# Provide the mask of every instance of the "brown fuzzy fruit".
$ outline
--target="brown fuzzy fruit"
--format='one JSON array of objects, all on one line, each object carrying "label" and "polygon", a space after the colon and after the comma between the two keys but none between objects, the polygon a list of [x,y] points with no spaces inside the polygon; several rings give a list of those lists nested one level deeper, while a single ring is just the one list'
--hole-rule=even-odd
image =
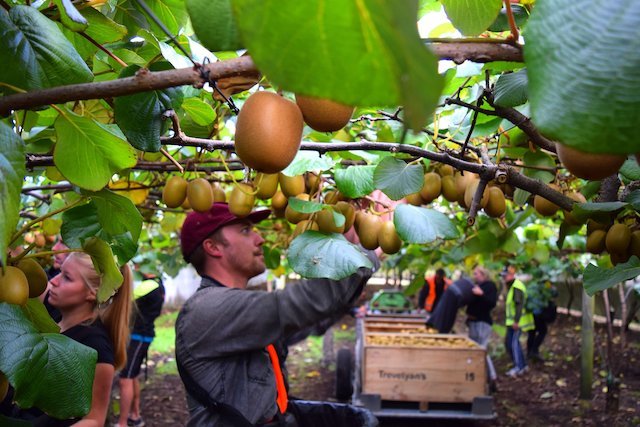
[{"label": "brown fuzzy fruit", "polygon": [[[480,182],[479,180],[474,180],[469,183],[465,190],[464,199],[464,206],[468,209],[470,209],[472,202]],[[486,186],[480,201],[480,207],[483,208],[487,205],[488,201],[488,192]]]},{"label": "brown fuzzy fruit", "polygon": [[590,253],[594,254],[598,254],[602,253],[605,249],[605,241],[607,233],[605,230],[595,230],[589,234],[588,234],[586,242],[586,250]]},{"label": "brown fuzzy fruit", "polygon": [[344,231],[348,231],[353,225],[355,220],[356,213],[355,209],[352,205],[344,201],[340,201],[335,204],[335,209],[342,214],[345,218]]},{"label": "brown fuzzy fruit", "polygon": [[[563,211],[564,215],[564,222],[570,225],[580,225],[585,221],[580,221],[569,211]],[[566,192],[566,196],[573,200],[577,203],[585,203],[586,199],[580,192],[572,191],[567,193]]]},{"label": "brown fuzzy fruit", "polygon": [[277,173],[287,167],[295,157],[301,142],[303,127],[303,119],[300,110],[296,104],[274,93],[261,91],[251,95],[246,101],[237,117],[235,140],[235,149],[238,156],[246,165],[260,172],[267,173]]},{"label": "brown fuzzy fruit", "polygon": [[296,94],[296,102],[302,113],[305,123],[315,130],[321,132],[334,132],[344,127],[349,121],[354,111],[354,107],[349,106],[326,99],[310,97]]},{"label": "brown fuzzy fruit", "polygon": [[187,189],[187,198],[192,209],[198,212],[207,212],[210,210],[213,203],[213,192],[210,184],[205,178],[198,178],[189,182]]},{"label": "brown fuzzy fruit", "polygon": [[423,178],[423,186],[421,190],[420,189],[420,194],[426,205],[431,202],[440,196],[442,187],[441,179],[440,175],[434,172],[430,172],[425,174]]},{"label": "brown fuzzy fruit", "polygon": [[214,203],[217,202],[226,202],[226,195],[224,191],[220,186],[218,183],[213,182],[211,185]]},{"label": "brown fuzzy fruit", "polygon": [[495,186],[488,188],[485,192],[485,196],[487,196],[487,202],[485,207],[484,205],[484,211],[488,216],[496,218],[501,216],[505,213],[506,209],[506,200],[504,194],[500,188]]},{"label": "brown fuzzy fruit", "polygon": [[[539,195],[534,196],[534,209],[542,216],[547,217],[552,216],[561,208],[548,200]],[[557,185],[553,184],[549,184],[549,188],[550,188],[556,191],[560,191],[560,189]]]},{"label": "brown fuzzy fruit", "polygon": [[365,249],[374,250],[379,246],[378,238],[378,234],[381,224],[379,217],[369,214],[364,213],[360,218],[359,225],[357,229],[357,233],[361,244]]},{"label": "brown fuzzy fruit", "polygon": [[[293,224],[296,224],[303,220],[308,220],[311,214],[306,213],[302,213],[297,211],[292,208],[290,204],[288,204],[285,210],[285,216],[288,221]],[[310,198],[308,194],[304,193],[298,195],[294,198],[305,201],[309,201]]]},{"label": "brown fuzzy fruit", "polygon": [[320,231],[324,233],[343,233],[345,230],[345,222],[340,226],[337,225],[335,221],[333,209],[328,208],[318,212],[316,217],[316,221],[318,225]]},{"label": "brown fuzzy fruit", "polygon": [[244,183],[238,183],[233,189],[229,198],[229,211],[238,217],[247,217],[251,212],[255,203],[255,196],[252,194],[254,190],[251,185]]},{"label": "brown fuzzy fruit", "polygon": [[384,221],[380,226],[378,232],[378,242],[380,247],[384,253],[389,254],[393,254],[397,253],[400,249],[402,245],[402,241],[398,235],[396,231],[394,223],[391,221]]},{"label": "brown fuzzy fruit", "polygon": [[309,220],[302,220],[296,224],[296,226],[292,234],[291,239],[292,240],[299,235],[305,232],[310,230],[313,231],[319,231],[319,227],[317,223],[315,221]]},{"label": "brown fuzzy fruit", "polygon": [[590,153],[584,152],[556,142],[556,149],[558,157],[567,170],[577,177],[589,180],[601,180],[616,173],[626,160],[626,156],[612,154]]},{"label": "brown fuzzy fruit", "polygon": [[442,177],[442,195],[447,201],[452,202],[456,201],[458,198],[458,194],[457,189],[455,183],[455,179],[453,175],[446,175]]},{"label": "brown fuzzy fruit", "polygon": [[280,188],[284,195],[288,198],[297,196],[305,191],[305,180],[303,175],[289,176],[283,174],[279,174],[279,180]]},{"label": "brown fuzzy fruit", "polygon": [[441,177],[450,176],[454,175],[454,169],[451,165],[443,164],[438,168],[438,172]]},{"label": "brown fuzzy fruit", "polygon": [[167,207],[172,208],[176,208],[181,206],[187,196],[187,192],[188,182],[183,178],[179,176],[174,175],[169,178],[166,183],[163,189],[162,198]]},{"label": "brown fuzzy fruit", "polygon": [[34,298],[39,296],[46,290],[48,283],[48,278],[46,273],[40,264],[33,259],[29,258],[19,260],[17,266],[25,275],[27,279],[29,287],[29,298]]},{"label": "brown fuzzy fruit", "polygon": [[342,194],[337,190],[331,190],[326,193],[324,197],[324,203],[327,204],[335,204],[340,201],[344,200],[344,198]]},{"label": "brown fuzzy fruit", "polygon": [[0,268],[0,302],[6,302],[11,304],[22,305],[26,304],[29,297],[29,286],[27,278],[23,272],[19,268],[11,266],[5,266],[3,272]]},{"label": "brown fuzzy fruit", "polygon": [[616,223],[607,231],[605,242],[605,247],[610,254],[615,254],[619,256],[625,255],[631,242],[631,231],[627,225],[620,223]]},{"label": "brown fuzzy fruit", "polygon": [[279,178],[279,174],[264,174],[259,172],[256,176],[253,182],[257,192],[255,196],[259,199],[264,200],[272,198],[276,192],[278,187]]},{"label": "brown fuzzy fruit", "polygon": [[311,195],[317,193],[320,187],[321,179],[319,175],[315,173],[311,172],[305,173],[305,178],[306,192]]},{"label": "brown fuzzy fruit", "polygon": [[405,197],[406,202],[414,206],[420,206],[425,203],[420,194],[420,192],[416,192],[418,193],[413,193],[406,196]]},{"label": "brown fuzzy fruit", "polygon": [[628,251],[631,256],[636,256],[640,259],[640,230],[636,230],[631,233],[631,237],[630,244],[628,248]]},{"label": "brown fuzzy fruit", "polygon": [[284,210],[286,208],[288,201],[287,197],[280,191],[277,191],[273,196],[271,200],[271,206],[274,211]]}]

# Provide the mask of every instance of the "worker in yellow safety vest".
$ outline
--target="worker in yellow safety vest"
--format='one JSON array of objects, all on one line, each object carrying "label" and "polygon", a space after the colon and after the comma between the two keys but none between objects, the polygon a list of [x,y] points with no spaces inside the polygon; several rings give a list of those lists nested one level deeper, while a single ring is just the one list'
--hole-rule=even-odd
[{"label": "worker in yellow safety vest", "polygon": [[527,310],[525,305],[527,294],[527,289],[523,282],[516,278],[516,267],[512,265],[507,265],[501,274],[504,282],[507,286],[508,290],[505,308],[506,310],[506,319],[505,324],[507,328],[505,339],[505,346],[512,359],[514,366],[507,373],[508,376],[514,377],[524,374],[527,370],[527,365],[520,341],[521,332],[525,332],[535,328],[533,314]]}]

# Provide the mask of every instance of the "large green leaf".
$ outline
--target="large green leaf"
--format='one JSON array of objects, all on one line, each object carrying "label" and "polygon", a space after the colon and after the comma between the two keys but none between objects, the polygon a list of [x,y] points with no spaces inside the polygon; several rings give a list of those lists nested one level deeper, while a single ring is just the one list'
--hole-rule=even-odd
[{"label": "large green leaf", "polygon": [[[158,152],[161,147],[160,138],[168,128],[171,122],[162,118],[164,111],[177,108],[182,102],[182,93],[179,88],[172,88],[163,90],[145,92],[114,98],[114,105],[115,118],[116,122],[127,138],[131,145],[142,151],[151,152]],[[134,65],[123,69],[120,76],[121,78],[133,76],[141,67]]]},{"label": "large green leaf", "polygon": [[126,27],[114,21],[102,13],[92,7],[88,7],[81,11],[82,15],[86,18],[89,23],[89,27],[84,32],[94,40],[101,44],[112,43],[123,39],[127,35],[127,31]]},{"label": "large green leaf", "polygon": [[625,198],[625,202],[629,203],[633,206],[635,210],[640,211],[640,190],[634,190]]},{"label": "large green leaf", "polygon": [[624,281],[635,278],[640,275],[640,261],[637,256],[632,256],[626,263],[622,263],[617,265],[611,269],[602,268],[598,267],[593,264],[589,264],[584,270],[583,277],[584,288],[588,295],[593,296],[596,292],[605,290],[614,286]]},{"label": "large green leaf", "polygon": [[[149,7],[157,18],[161,21],[171,34],[176,35],[180,33],[187,22],[188,18],[187,11],[184,4],[184,0],[155,0],[146,2]],[[152,21],[151,25],[153,32],[162,39],[166,38],[166,34],[154,23]]]},{"label": "large green leaf", "polygon": [[475,36],[486,30],[496,19],[502,7],[502,0],[441,0],[447,15],[453,24],[463,35],[470,36]]},{"label": "large green leaf", "polygon": [[335,182],[338,190],[348,198],[359,198],[369,194],[376,189],[373,176],[376,166],[351,166],[344,169],[336,169],[334,173]]},{"label": "large green leaf", "polygon": [[[19,5],[11,8],[8,13],[0,7],[0,56],[9,66],[0,67],[0,83],[5,83],[26,90],[32,90],[69,84],[90,82],[93,78],[92,73],[73,46],[65,37],[56,24],[33,7]],[[0,92],[8,89],[0,84]]]},{"label": "large green leaf", "polygon": [[394,215],[394,224],[399,235],[404,242],[409,243],[419,243],[417,244],[429,243],[439,238],[446,239],[454,239],[458,237],[459,233],[453,222],[444,214],[435,210],[418,207],[410,205],[403,204],[397,206]]},{"label": "large green leaf", "polygon": [[290,176],[296,176],[308,171],[323,171],[331,169],[338,162],[334,159],[325,155],[320,155],[316,152],[310,151],[299,151],[293,161],[281,172],[285,175]]},{"label": "large green leaf", "polygon": [[216,116],[215,112],[210,104],[207,103],[196,97],[185,99],[182,104],[182,107],[186,114],[197,124],[201,126],[207,126],[212,124]]},{"label": "large green leaf", "polygon": [[60,327],[53,320],[43,303],[37,298],[30,298],[27,303],[23,306],[21,308],[24,314],[39,333],[60,333]]},{"label": "large green leaf", "polygon": [[60,14],[60,20],[64,26],[75,32],[79,32],[85,30],[88,26],[88,22],[84,16],[78,11],[70,0],[53,0],[57,7],[58,11]]},{"label": "large green leaf", "polygon": [[141,214],[133,203],[129,198],[120,195],[108,190],[104,189],[91,195],[92,201],[95,205],[98,218],[100,224],[106,232],[112,235],[120,235],[128,232],[132,237],[133,243],[137,242],[140,235],[143,220]]},{"label": "large green leaf", "polygon": [[4,265],[5,261],[5,256],[11,237],[15,230],[19,219],[21,189],[26,172],[25,161],[25,148],[24,143],[18,135],[8,126],[4,122],[0,121],[0,211],[2,214],[0,217],[0,264]]},{"label": "large green leaf", "polygon": [[528,79],[526,69],[522,69],[513,73],[504,74],[499,77],[495,85],[494,96],[494,100],[495,104],[504,107],[513,107],[524,104],[528,99]]},{"label": "large green leaf", "polygon": [[84,241],[90,237],[97,235],[101,231],[102,227],[99,222],[96,207],[94,203],[88,203],[65,211],[62,216],[63,222],[61,229],[61,236],[66,245],[73,248],[77,248],[81,247]]},{"label": "large green leaf", "polygon": [[83,244],[83,250],[90,255],[95,269],[101,276],[101,283],[97,295],[97,299],[98,303],[106,302],[120,287],[123,282],[123,276],[118,267],[111,249],[107,242],[97,237],[91,237]]},{"label": "large green leaf", "polygon": [[404,161],[393,157],[385,157],[378,165],[375,170],[373,175],[375,186],[382,191],[393,200],[399,200],[408,195],[420,191],[423,185],[423,180],[424,173],[422,165],[408,164]]},{"label": "large green leaf", "polygon": [[8,378],[15,389],[14,399],[22,407],[27,408],[35,406],[55,417],[62,419],[82,416],[89,412],[95,368],[97,356],[96,351],[60,334],[54,333],[40,333],[31,323],[19,306],[0,302],[0,369]]},{"label": "large green leaf", "polygon": [[103,125],[94,121],[67,111],[54,122],[57,135],[57,141],[54,152],[54,163],[67,180],[79,187],[94,191],[102,189],[109,181],[114,174],[124,169],[134,166],[137,162],[135,150],[125,141]]},{"label": "large green leaf", "polygon": [[202,44],[208,49],[213,52],[229,50],[237,50],[243,47],[232,12],[231,4],[231,0],[186,0],[186,5],[194,31]]},{"label": "large green leaf", "polygon": [[337,0],[281,0],[277,1],[251,0],[233,0],[232,5],[242,38],[258,67],[272,81],[286,90],[307,95],[328,98],[350,105],[371,106],[391,106],[404,105],[406,122],[411,129],[418,130],[425,124],[438,101],[444,83],[437,71],[437,59],[425,46],[418,35],[417,24],[418,0],[404,0],[400,7],[394,2],[379,0],[363,0],[356,2]]},{"label": "large green leaf", "polygon": [[524,49],[529,78],[529,93],[533,122],[546,136],[583,151],[607,153],[635,153],[640,151],[640,141],[637,136],[640,120],[640,74],[637,67],[640,62],[640,50],[638,44],[640,21],[640,3],[633,0],[623,0],[612,2],[605,0],[586,0],[578,2],[559,0],[547,0],[537,3],[525,30],[526,42]]},{"label": "large green leaf", "polygon": [[293,239],[289,248],[287,257],[290,267],[297,273],[306,278],[326,278],[336,280],[342,279],[354,273],[361,267],[372,268],[371,261],[354,245],[348,242],[343,235],[335,233],[328,235],[313,231],[307,231]]},{"label": "large green leaf", "polygon": [[626,160],[620,169],[619,172],[623,177],[629,180],[634,181],[640,180],[640,166],[635,158],[631,158]]},{"label": "large green leaf", "polygon": [[534,152],[530,151],[526,151],[522,159],[525,166],[523,173],[530,178],[537,179],[545,183],[551,183],[555,178],[555,174],[556,164],[554,158],[541,150]]},{"label": "large green leaf", "polygon": [[573,217],[580,222],[584,222],[589,218],[606,223],[611,218],[611,214],[624,208],[630,204],[622,202],[614,202],[594,203],[589,202],[585,203],[575,203],[571,212]]}]

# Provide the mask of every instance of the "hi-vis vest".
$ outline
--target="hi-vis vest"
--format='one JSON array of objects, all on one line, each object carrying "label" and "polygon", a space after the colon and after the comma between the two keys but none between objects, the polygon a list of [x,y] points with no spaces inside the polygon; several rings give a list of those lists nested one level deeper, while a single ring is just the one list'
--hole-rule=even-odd
[{"label": "hi-vis vest", "polygon": [[[427,277],[426,282],[429,288],[429,292],[425,301],[424,308],[426,311],[431,312],[436,299],[436,287],[435,280],[436,276]],[[451,280],[444,278],[444,284],[442,292],[444,292],[451,283]]]},{"label": "hi-vis vest", "polygon": [[525,308],[526,304],[527,292],[526,287],[520,280],[516,279],[515,280],[508,292],[506,304],[506,326],[511,326],[514,322],[516,308],[514,298],[513,300],[514,289],[519,289],[523,294],[524,298],[521,316],[518,323],[519,330],[526,331],[533,330],[535,327],[533,313],[530,312]]}]

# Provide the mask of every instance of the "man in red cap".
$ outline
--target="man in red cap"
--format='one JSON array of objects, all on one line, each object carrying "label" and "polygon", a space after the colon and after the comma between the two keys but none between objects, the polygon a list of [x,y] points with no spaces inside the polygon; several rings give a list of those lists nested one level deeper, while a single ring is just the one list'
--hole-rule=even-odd
[{"label": "man in red cap", "polygon": [[[254,224],[266,218],[271,211],[257,211],[244,218],[235,217],[224,203],[214,203],[210,211],[203,213],[191,212],[185,220],[181,233],[181,246],[184,259],[193,265],[202,278],[201,286],[183,306],[176,322],[176,355],[179,372],[185,385],[190,416],[187,426],[238,426],[269,425],[296,426],[292,413],[294,404],[287,399],[284,370],[278,358],[282,343],[288,336],[341,310],[346,311],[360,294],[364,285],[372,273],[371,269],[361,268],[351,276],[338,281],[323,279],[304,280],[300,283],[275,292],[246,290],[248,280],[266,270],[261,247],[265,240],[254,230]],[[368,254],[375,264],[374,255]]]}]

